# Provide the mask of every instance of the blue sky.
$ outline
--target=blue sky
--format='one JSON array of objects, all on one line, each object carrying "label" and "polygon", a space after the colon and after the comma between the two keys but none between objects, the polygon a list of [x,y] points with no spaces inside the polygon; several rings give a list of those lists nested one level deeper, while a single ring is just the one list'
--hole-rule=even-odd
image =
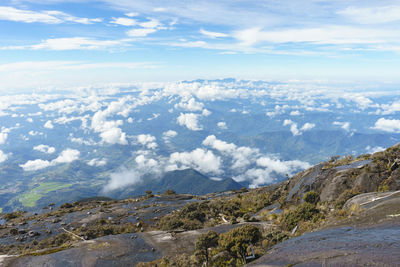
[{"label": "blue sky", "polygon": [[0,8],[0,92],[76,87],[74,86],[94,86],[110,83],[126,83],[148,81],[171,81],[202,78],[209,79],[228,77],[269,80],[308,80],[341,81],[392,86],[400,82],[398,71],[400,64],[400,5],[398,1],[311,0],[307,1],[277,0],[262,1],[228,0],[213,1],[100,0],[1,0]]}]

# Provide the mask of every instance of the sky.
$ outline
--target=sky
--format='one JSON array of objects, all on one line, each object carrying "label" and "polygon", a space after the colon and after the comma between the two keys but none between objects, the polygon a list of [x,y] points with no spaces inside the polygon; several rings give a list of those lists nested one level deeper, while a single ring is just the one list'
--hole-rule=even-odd
[{"label": "sky", "polygon": [[280,0],[253,1],[245,0],[194,1],[156,0],[1,0],[0,8],[0,93],[63,89],[108,84],[142,82],[162,82],[199,79],[212,79],[230,77],[241,79],[282,80],[307,80],[372,84],[383,87],[400,84],[398,72],[400,65],[400,2],[381,0],[310,0],[306,1]]}]

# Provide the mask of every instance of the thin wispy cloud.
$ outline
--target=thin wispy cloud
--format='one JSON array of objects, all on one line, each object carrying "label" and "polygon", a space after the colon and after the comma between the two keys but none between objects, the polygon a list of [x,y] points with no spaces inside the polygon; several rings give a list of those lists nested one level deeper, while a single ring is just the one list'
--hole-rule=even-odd
[{"label": "thin wispy cloud", "polygon": [[59,24],[69,22],[83,24],[90,24],[95,23],[103,21],[101,18],[86,18],[76,17],[71,15],[64,12],[54,10],[46,11],[35,11],[20,9],[8,6],[0,6],[0,20],[5,20],[18,22],[31,23]]},{"label": "thin wispy cloud", "polygon": [[[108,75],[113,80],[143,80],[171,81],[207,77],[231,77],[257,79],[326,79],[347,79],[358,82],[363,76],[375,81],[399,82],[400,78],[395,71],[399,67],[400,57],[400,5],[394,1],[320,1],[308,0],[304,1],[278,0],[264,1],[226,0],[184,1],[172,0],[167,2],[159,0],[102,0],[94,2],[87,0],[6,0],[0,7],[0,26],[3,30],[0,42],[0,65],[17,64],[21,62],[34,61],[63,61],[71,56],[71,61],[87,61],[91,64],[110,63]],[[114,62],[162,62],[167,69],[144,73],[126,73],[115,70]],[[59,71],[60,78],[67,82],[74,79]],[[105,76],[99,72],[92,77]],[[16,83],[23,83],[15,76]],[[95,78],[86,77],[94,82]],[[73,7],[64,3],[73,3]],[[18,57],[9,55],[18,53]]]}]

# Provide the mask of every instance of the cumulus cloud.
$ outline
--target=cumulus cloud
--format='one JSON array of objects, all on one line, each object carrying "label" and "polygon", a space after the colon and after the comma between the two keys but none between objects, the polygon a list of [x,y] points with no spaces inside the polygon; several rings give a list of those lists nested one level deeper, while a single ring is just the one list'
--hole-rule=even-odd
[{"label": "cumulus cloud", "polygon": [[153,136],[149,134],[141,134],[137,136],[137,141],[142,145],[148,148],[149,149],[153,149],[157,148],[156,138]]},{"label": "cumulus cloud", "polygon": [[210,111],[206,109],[205,108],[202,112],[202,115],[206,117],[212,114],[211,111]]},{"label": "cumulus cloud", "polygon": [[6,154],[1,150],[0,151],[0,163],[1,163],[7,160],[8,159],[8,155]]},{"label": "cumulus cloud", "polygon": [[70,149],[69,148],[62,151],[59,156],[51,161],[39,159],[34,160],[30,160],[23,164],[18,165],[25,170],[23,171],[36,171],[42,169],[62,163],[69,163],[79,159],[80,153],[78,150]]},{"label": "cumulus cloud", "polygon": [[227,124],[226,126],[226,122],[218,122],[217,124],[218,128],[223,129],[223,130],[228,129]]},{"label": "cumulus cloud", "polygon": [[171,154],[168,162],[167,171],[179,169],[183,169],[192,168],[200,172],[208,174],[219,174],[222,172],[220,168],[221,166],[221,158],[217,156],[211,151],[200,148],[198,148],[190,152],[176,152]]},{"label": "cumulus cloud", "polygon": [[51,121],[49,119],[44,125],[44,127],[49,129],[53,129],[54,127]]},{"label": "cumulus cloud", "polygon": [[287,161],[282,161],[275,157],[263,154],[256,148],[252,148],[243,146],[238,146],[232,143],[228,143],[222,140],[217,139],[214,135],[210,135],[203,141],[203,145],[207,146],[219,152],[223,157],[223,167],[228,169],[228,173],[230,171],[232,176],[236,181],[241,182],[247,181],[251,187],[256,187],[270,183],[274,181],[278,177],[286,174],[291,175],[297,171],[310,167],[310,165],[306,162],[297,160]]},{"label": "cumulus cloud", "polygon": [[382,131],[396,133],[400,133],[400,120],[380,118],[375,122],[375,126],[371,128],[373,129],[380,130]]},{"label": "cumulus cloud", "polygon": [[121,116],[127,118],[132,109],[140,105],[150,104],[154,99],[158,99],[158,96],[152,96],[150,97],[144,96],[140,99],[136,99],[131,96],[127,96],[107,104],[107,108],[103,110],[98,110],[93,116],[91,122],[90,128],[95,132],[99,133],[101,138],[102,143],[115,144],[127,145],[128,143],[126,133],[119,127],[123,125],[123,120],[108,120],[109,117],[114,116]]},{"label": "cumulus cloud", "polygon": [[177,136],[177,132],[172,130],[169,130],[163,133],[163,137],[173,138],[173,137]]},{"label": "cumulus cloud", "polygon": [[52,161],[52,164],[63,163],[69,163],[78,159],[79,159],[80,153],[78,150],[70,149],[69,148],[67,149],[62,151],[58,157]]},{"label": "cumulus cloud", "polygon": [[98,167],[103,166],[107,164],[107,160],[103,158],[102,159],[98,158],[94,158],[87,162],[87,163],[89,166],[93,166]]},{"label": "cumulus cloud", "polygon": [[198,131],[203,129],[201,125],[200,127],[198,120],[200,115],[199,114],[189,113],[180,113],[180,115],[177,119],[177,122],[179,125],[187,127],[188,129],[194,131]]},{"label": "cumulus cloud", "polygon": [[0,145],[5,143],[8,137],[8,134],[4,132],[0,132]]},{"label": "cumulus cloud", "polygon": [[40,144],[42,145],[35,146],[33,149],[37,151],[44,152],[42,153],[50,154],[54,153],[56,149],[53,147],[46,145]]},{"label": "cumulus cloud", "polygon": [[311,167],[309,166],[311,165],[306,162],[301,161],[297,160],[285,161],[280,161],[279,159],[267,157],[262,157],[258,159],[257,160],[257,165],[262,167],[266,167],[270,170],[275,172],[279,174],[287,174],[291,175],[293,172],[293,170],[304,169]]},{"label": "cumulus cloud", "polygon": [[300,135],[301,133],[298,129],[297,124],[290,120],[286,119],[285,118],[283,125],[284,126],[290,126],[290,130],[294,137],[295,136]]},{"label": "cumulus cloud", "polygon": [[312,129],[316,126],[315,125],[314,123],[307,123],[309,122],[306,123],[302,126],[300,130],[304,132],[305,131],[307,131]]},{"label": "cumulus cloud", "polygon": [[373,107],[373,101],[367,97],[361,94],[357,93],[346,93],[343,98],[347,100],[347,101],[351,101],[357,104],[360,109],[364,110],[368,108],[369,107]]},{"label": "cumulus cloud", "polygon": [[116,144],[127,145],[128,143],[128,141],[126,139],[126,133],[123,132],[120,128],[114,127],[101,132],[100,137],[101,137],[103,142],[105,143],[112,144]]},{"label": "cumulus cloud", "polygon": [[398,112],[400,112],[400,101],[398,101],[388,104],[384,104],[380,105],[379,109],[377,110],[376,114],[381,115],[389,115],[394,114]]},{"label": "cumulus cloud", "polygon": [[167,130],[169,131],[163,132],[162,137],[164,141],[168,143],[169,141],[170,143],[170,140],[178,135],[178,133],[177,132],[172,130]]},{"label": "cumulus cloud", "polygon": [[125,168],[121,170],[110,175],[110,179],[103,189],[103,192],[107,194],[109,192],[126,186],[135,185],[142,183],[145,178],[151,177],[151,179],[156,179],[160,177],[163,171],[160,165],[162,164],[155,159],[151,158],[148,152],[144,151],[137,151],[138,154],[135,159],[135,166],[129,169]]},{"label": "cumulus cloud", "polygon": [[297,123],[293,122],[292,120],[286,119],[285,118],[283,125],[284,126],[290,126],[290,130],[293,135],[294,136],[301,135],[303,132],[308,131],[314,128],[315,126],[315,124],[313,123],[308,123],[308,122],[303,125],[299,131]]},{"label": "cumulus cloud", "polygon": [[195,102],[197,101],[193,98],[191,98],[186,102],[183,101],[177,104],[175,104],[175,108],[180,108],[189,111],[200,111],[203,109],[204,105],[204,104],[200,102]]},{"label": "cumulus cloud", "polygon": [[50,162],[46,160],[37,159],[35,160],[30,160],[28,161],[24,164],[18,165],[25,171],[34,171],[46,168],[50,166],[51,166],[51,164]]}]

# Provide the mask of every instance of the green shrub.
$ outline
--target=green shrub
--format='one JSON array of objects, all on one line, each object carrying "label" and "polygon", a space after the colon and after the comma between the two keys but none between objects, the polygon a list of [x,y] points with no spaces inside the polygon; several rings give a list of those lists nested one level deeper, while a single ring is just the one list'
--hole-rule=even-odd
[{"label": "green shrub", "polygon": [[241,227],[233,229],[227,232],[220,235],[218,242],[219,246],[227,251],[234,258],[239,259],[242,263],[246,263],[247,248],[252,244],[254,244],[259,241],[261,237],[261,233],[258,227],[248,224]]},{"label": "green shrub", "polygon": [[218,243],[218,235],[219,234],[214,231],[208,231],[208,232],[199,236],[195,244],[195,254],[197,258],[207,266],[209,266],[210,256],[209,252],[209,248],[217,247]]},{"label": "green shrub", "polygon": [[290,210],[286,212],[282,215],[281,221],[281,225],[284,230],[290,231],[300,223],[298,222],[305,221],[315,221],[319,219],[318,216],[320,212],[314,205],[306,202],[298,206],[293,210]]},{"label": "green shrub", "polygon": [[305,193],[303,197],[303,200],[308,203],[313,204],[317,204],[319,202],[320,198],[319,194],[317,192],[313,191],[308,191],[310,192]]}]

